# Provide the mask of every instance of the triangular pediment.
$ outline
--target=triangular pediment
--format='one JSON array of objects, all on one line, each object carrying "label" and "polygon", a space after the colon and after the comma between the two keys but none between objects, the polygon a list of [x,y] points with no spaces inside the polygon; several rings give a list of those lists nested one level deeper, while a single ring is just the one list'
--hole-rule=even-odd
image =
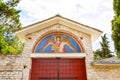
[{"label": "triangular pediment", "polygon": [[91,36],[92,41],[96,40],[102,33],[103,32],[99,30],[85,25],[69,19],[67,18],[65,18],[59,15],[55,15],[57,16],[54,16],[45,20],[32,24],[22,28],[22,29],[16,31],[16,35],[22,40],[26,39],[25,38],[25,35],[33,33],[37,31],[42,30],[50,26],[54,25],[58,25],[58,24],[66,26],[69,28],[82,32]]}]

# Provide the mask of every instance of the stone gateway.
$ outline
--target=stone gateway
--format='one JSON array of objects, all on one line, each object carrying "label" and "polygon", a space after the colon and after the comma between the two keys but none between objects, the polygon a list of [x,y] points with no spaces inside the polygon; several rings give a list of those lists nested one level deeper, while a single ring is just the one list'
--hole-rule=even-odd
[{"label": "stone gateway", "polygon": [[27,26],[15,32],[18,37],[25,43],[23,54],[17,55],[0,55],[0,80],[120,80],[120,60],[115,57],[111,59],[107,59],[99,61],[94,61],[93,57],[92,46],[92,42],[96,40],[102,33],[102,31],[77,22],[61,16],[57,15],[47,19]]}]

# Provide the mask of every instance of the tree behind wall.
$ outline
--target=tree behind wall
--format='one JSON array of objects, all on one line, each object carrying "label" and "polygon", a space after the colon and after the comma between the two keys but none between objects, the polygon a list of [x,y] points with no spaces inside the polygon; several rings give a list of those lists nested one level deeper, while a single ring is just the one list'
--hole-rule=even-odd
[{"label": "tree behind wall", "polygon": [[0,54],[17,54],[22,53],[23,45],[20,40],[16,37],[14,31],[20,28],[21,26],[21,24],[19,18],[19,13],[20,11],[16,9],[15,8],[19,2],[21,0],[6,0],[6,3],[4,0],[0,0]]},{"label": "tree behind wall", "polygon": [[115,15],[113,20],[112,21],[112,36],[114,43],[115,49],[118,57],[120,58],[120,0],[113,0],[113,5],[114,13]]},{"label": "tree behind wall", "polygon": [[102,42],[100,42],[101,47],[102,48],[95,51],[94,52],[94,58],[95,60],[99,60],[112,57],[114,55],[110,54],[112,53],[110,49],[108,48],[110,48],[109,45],[109,41],[107,41],[108,37],[107,39],[106,35],[105,33],[102,37],[101,35]]}]

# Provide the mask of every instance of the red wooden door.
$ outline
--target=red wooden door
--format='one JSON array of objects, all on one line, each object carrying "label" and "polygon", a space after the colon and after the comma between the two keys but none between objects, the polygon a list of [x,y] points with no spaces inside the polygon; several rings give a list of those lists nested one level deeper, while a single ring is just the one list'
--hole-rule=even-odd
[{"label": "red wooden door", "polygon": [[32,59],[32,67],[31,76],[31,80],[58,80],[56,79],[57,77],[57,64],[56,59],[42,59],[36,58],[38,59]]},{"label": "red wooden door", "polygon": [[31,76],[31,80],[87,80],[86,75],[85,59],[58,59],[60,58],[56,59],[42,59],[36,58],[38,59],[32,59],[32,67]]},{"label": "red wooden door", "polygon": [[61,59],[60,62],[60,77],[61,79],[59,80],[87,80],[86,77],[86,73],[85,60],[83,59]]}]

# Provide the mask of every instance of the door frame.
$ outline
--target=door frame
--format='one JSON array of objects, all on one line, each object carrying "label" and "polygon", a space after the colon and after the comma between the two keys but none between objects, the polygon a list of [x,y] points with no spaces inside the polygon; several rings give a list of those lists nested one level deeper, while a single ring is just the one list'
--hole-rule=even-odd
[{"label": "door frame", "polygon": [[50,53],[34,53],[30,55],[32,59],[33,58],[85,58],[86,57],[86,53],[52,53],[54,54]]}]

